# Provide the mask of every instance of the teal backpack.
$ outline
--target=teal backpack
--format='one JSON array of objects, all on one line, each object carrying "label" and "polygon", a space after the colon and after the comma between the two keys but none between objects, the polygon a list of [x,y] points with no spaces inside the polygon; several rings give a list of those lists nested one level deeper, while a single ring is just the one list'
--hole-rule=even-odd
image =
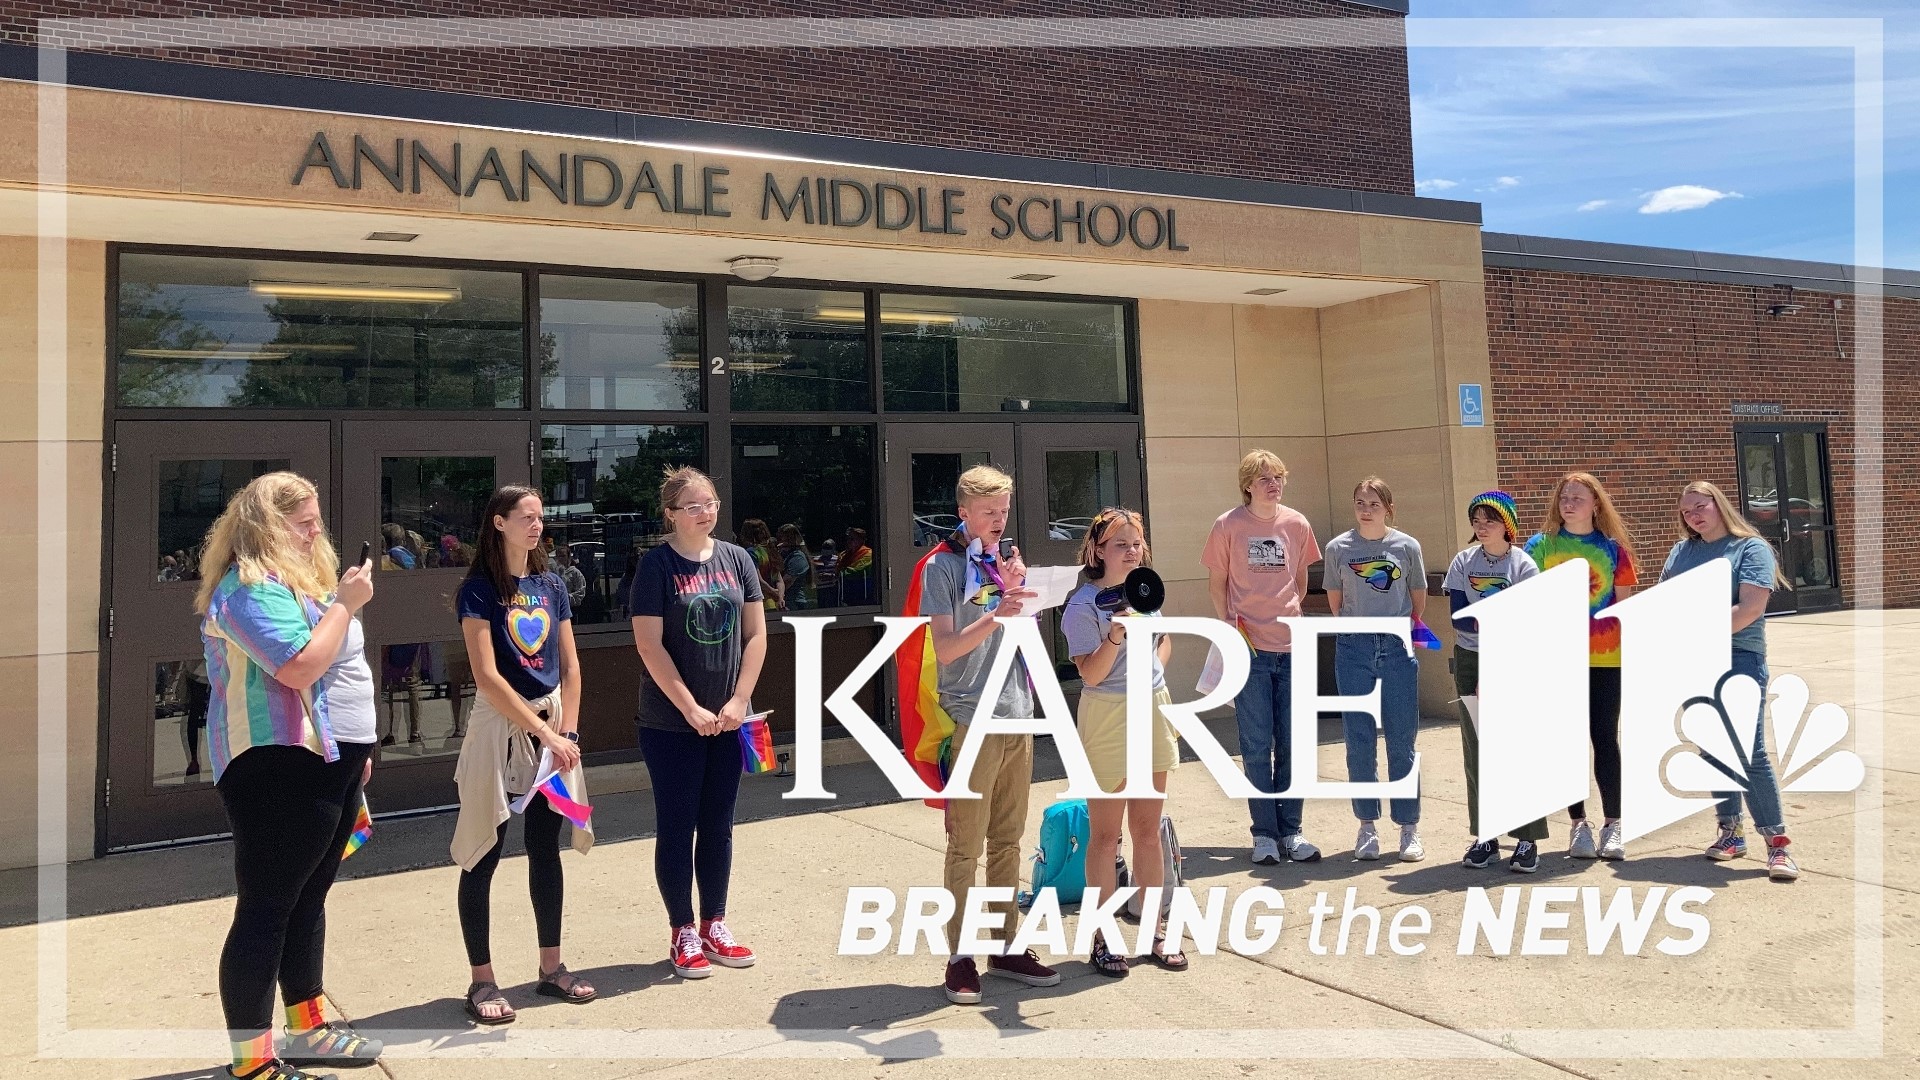
[{"label": "teal backpack", "polygon": [[[1034,852],[1031,877],[1033,893],[1049,888],[1055,890],[1057,901],[1062,905],[1079,903],[1086,888],[1085,853],[1090,837],[1090,821],[1086,800],[1055,801],[1044,811],[1039,831],[1039,848]],[[1023,896],[1023,902],[1031,903],[1031,893]]]}]

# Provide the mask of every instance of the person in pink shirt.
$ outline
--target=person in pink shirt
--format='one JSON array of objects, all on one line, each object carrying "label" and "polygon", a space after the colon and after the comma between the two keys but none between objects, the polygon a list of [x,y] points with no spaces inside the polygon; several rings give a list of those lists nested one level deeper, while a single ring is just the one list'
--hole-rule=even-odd
[{"label": "person in pink shirt", "polygon": [[[1209,589],[1216,617],[1240,627],[1252,650],[1251,673],[1234,701],[1245,775],[1262,792],[1282,792],[1290,786],[1290,709],[1292,666],[1290,630],[1277,619],[1300,616],[1309,568],[1322,554],[1307,518],[1281,502],[1289,472],[1281,459],[1269,451],[1255,449],[1242,458],[1237,476],[1243,504],[1221,515],[1214,523],[1201,559],[1209,573]],[[1250,799],[1253,863],[1278,864],[1282,852],[1296,863],[1317,861],[1322,853],[1303,836],[1301,799]]]}]

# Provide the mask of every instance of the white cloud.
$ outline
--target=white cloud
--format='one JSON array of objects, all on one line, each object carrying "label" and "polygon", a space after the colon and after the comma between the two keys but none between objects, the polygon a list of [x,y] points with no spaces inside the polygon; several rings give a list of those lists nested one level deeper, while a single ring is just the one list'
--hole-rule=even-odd
[{"label": "white cloud", "polygon": [[1520,178],[1513,176],[1500,176],[1495,181],[1493,185],[1496,189],[1505,189],[1517,186],[1521,183]]},{"label": "white cloud", "polygon": [[1434,179],[1416,181],[1416,191],[1422,193],[1444,191],[1458,186],[1458,181],[1436,178]]},{"label": "white cloud", "polygon": [[1643,214],[1656,214],[1699,209],[1726,198],[1741,198],[1740,193],[1716,190],[1696,185],[1675,185],[1647,193],[1644,202],[1638,210]]},{"label": "white cloud", "polygon": [[1595,199],[1583,203],[1577,207],[1577,212],[1590,212],[1599,210],[1613,204],[1613,200],[1607,199]]}]

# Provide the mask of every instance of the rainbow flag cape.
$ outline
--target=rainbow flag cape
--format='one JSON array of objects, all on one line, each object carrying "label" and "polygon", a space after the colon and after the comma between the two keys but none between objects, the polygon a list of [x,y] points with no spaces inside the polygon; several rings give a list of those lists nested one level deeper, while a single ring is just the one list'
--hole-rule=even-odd
[{"label": "rainbow flag cape", "polygon": [[753,775],[769,773],[777,769],[777,761],[774,753],[771,729],[763,714],[746,719],[738,730],[741,744],[742,770],[744,774]]},{"label": "rainbow flag cape", "polygon": [[[915,771],[929,787],[944,788],[953,758],[952,738],[956,724],[938,702],[938,667],[929,628],[922,625],[901,646],[895,657],[902,747]],[[942,542],[918,562],[912,572],[903,610],[905,616],[920,616],[923,577],[927,562],[949,546]],[[944,810],[944,799],[927,799],[926,805]]]},{"label": "rainbow flag cape", "polygon": [[353,855],[370,839],[372,831],[371,815],[364,791],[356,815],[354,830],[348,839],[341,856],[342,861]]}]

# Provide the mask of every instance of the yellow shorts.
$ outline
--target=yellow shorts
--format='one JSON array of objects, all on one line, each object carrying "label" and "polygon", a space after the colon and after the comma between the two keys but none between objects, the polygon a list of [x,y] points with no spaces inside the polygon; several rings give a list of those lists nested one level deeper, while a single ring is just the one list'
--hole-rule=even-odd
[{"label": "yellow shorts", "polygon": [[[1125,694],[1083,690],[1080,698],[1078,718],[1079,737],[1101,790],[1111,792],[1120,789],[1126,781],[1126,741],[1127,703]],[[1179,752],[1177,737],[1162,710],[1171,703],[1170,691],[1163,687],[1155,691],[1151,734],[1153,772],[1170,772],[1179,766]]]}]

